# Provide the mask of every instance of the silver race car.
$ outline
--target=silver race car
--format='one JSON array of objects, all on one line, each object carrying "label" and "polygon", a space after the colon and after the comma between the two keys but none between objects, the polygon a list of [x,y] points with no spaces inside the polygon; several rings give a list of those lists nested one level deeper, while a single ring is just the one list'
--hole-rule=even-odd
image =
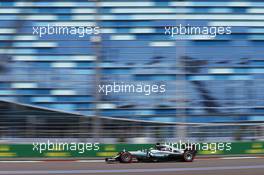
[{"label": "silver race car", "polygon": [[137,162],[151,162],[168,161],[172,161],[181,160],[187,162],[192,162],[197,152],[196,150],[189,146],[187,148],[183,149],[177,149],[172,146],[171,146],[164,144],[157,143],[154,148],[151,148],[147,150],[131,151],[125,151],[120,152],[114,157],[105,159],[107,163],[114,162],[126,163]]}]

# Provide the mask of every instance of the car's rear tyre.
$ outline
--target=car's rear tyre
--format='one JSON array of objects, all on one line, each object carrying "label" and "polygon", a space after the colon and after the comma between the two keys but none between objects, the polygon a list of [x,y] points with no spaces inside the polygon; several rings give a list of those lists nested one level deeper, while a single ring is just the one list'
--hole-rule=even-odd
[{"label": "car's rear tyre", "polygon": [[186,162],[192,162],[194,159],[195,153],[192,151],[188,151],[188,150],[184,152],[183,156],[183,160]]},{"label": "car's rear tyre", "polygon": [[132,161],[132,155],[128,152],[122,152],[120,155],[120,162],[123,163],[131,163]]}]

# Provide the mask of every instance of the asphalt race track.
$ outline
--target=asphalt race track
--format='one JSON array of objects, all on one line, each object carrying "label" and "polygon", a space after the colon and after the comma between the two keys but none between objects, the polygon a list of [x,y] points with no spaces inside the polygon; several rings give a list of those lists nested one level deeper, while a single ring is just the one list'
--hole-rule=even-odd
[{"label": "asphalt race track", "polygon": [[178,162],[162,163],[143,163],[121,164],[119,163],[107,164],[101,161],[70,161],[24,161],[26,162],[18,161],[14,161],[10,162],[4,161],[0,161],[0,175],[16,175],[20,174],[27,175],[63,175],[61,174],[70,175],[85,175],[83,174],[92,175],[104,174],[111,175],[122,175],[126,174],[131,175],[199,175],[264,175],[264,158],[260,158],[252,157],[248,158],[227,158],[221,159],[217,158],[203,159],[198,159],[191,163]]}]

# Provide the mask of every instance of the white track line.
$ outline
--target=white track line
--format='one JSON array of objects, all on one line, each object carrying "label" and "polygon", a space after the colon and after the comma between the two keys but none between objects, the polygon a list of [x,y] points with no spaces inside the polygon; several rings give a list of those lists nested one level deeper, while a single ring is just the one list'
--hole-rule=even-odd
[{"label": "white track line", "polygon": [[43,161],[38,161],[24,160],[18,160],[20,161],[14,160],[15,161],[11,160],[8,160],[4,161],[0,161],[0,163],[32,163],[41,162],[45,162]]},{"label": "white track line", "polygon": [[261,158],[259,157],[224,157],[220,159],[228,160],[241,159],[252,159]]},{"label": "white track line", "polygon": [[[37,161],[31,160],[33,161],[29,160],[3,160],[1,161],[0,162],[1,163],[31,163],[46,162],[50,162],[54,161],[56,162],[60,162],[60,160],[35,160]],[[105,162],[105,160],[68,160],[64,161],[66,160],[61,160],[61,162],[74,162],[89,163],[98,163]]]},{"label": "white track line", "polygon": [[253,166],[232,166],[212,167],[205,167],[185,168],[168,168],[154,169],[156,168],[148,169],[120,169],[100,170],[35,170],[5,171],[0,171],[0,174],[6,175],[7,174],[11,175],[26,174],[35,174],[33,175],[40,174],[94,174],[123,173],[133,173],[160,172],[172,172],[201,171],[213,171],[232,170],[240,170],[240,171],[244,169],[264,169],[264,165],[255,165]]},{"label": "white track line", "polygon": [[78,162],[91,163],[96,163],[105,162],[105,160],[78,160],[74,162]]},{"label": "white track line", "polygon": [[[252,157],[226,157],[212,158],[208,157],[210,158],[198,158],[194,159],[199,161],[202,160],[217,160],[221,159],[224,160],[228,160],[245,159],[253,159],[264,158],[262,157],[256,157],[250,156]],[[30,163],[47,162],[51,162],[55,160],[4,160],[1,161],[0,159],[0,163]],[[72,162],[89,163],[101,163],[106,161],[104,160],[99,159],[95,160],[68,160],[64,161],[66,160],[61,160],[62,163],[63,162]],[[60,160],[56,160],[56,161],[60,162]]]}]

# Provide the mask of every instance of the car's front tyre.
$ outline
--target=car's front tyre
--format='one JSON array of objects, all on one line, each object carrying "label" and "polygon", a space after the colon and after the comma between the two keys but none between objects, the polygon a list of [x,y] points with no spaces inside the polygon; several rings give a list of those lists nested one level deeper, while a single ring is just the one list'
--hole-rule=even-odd
[{"label": "car's front tyre", "polygon": [[120,163],[131,163],[132,161],[132,155],[128,152],[123,152],[121,153],[120,154],[120,158],[119,156]]}]

